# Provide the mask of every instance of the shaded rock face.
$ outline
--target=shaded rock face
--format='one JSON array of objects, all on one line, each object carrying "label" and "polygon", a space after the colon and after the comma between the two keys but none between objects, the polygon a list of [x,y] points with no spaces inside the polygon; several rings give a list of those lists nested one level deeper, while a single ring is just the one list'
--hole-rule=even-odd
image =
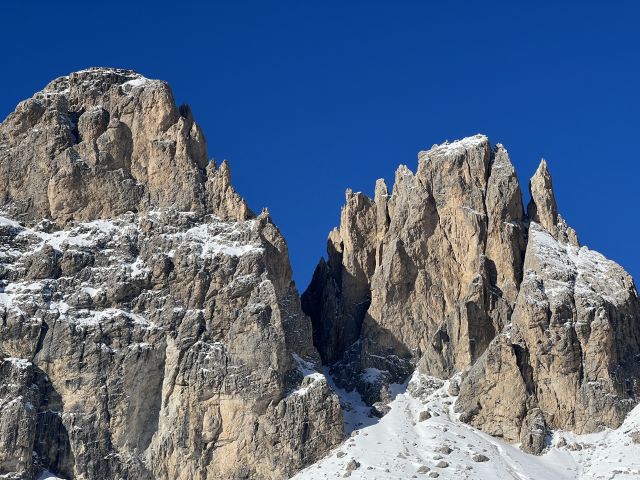
[{"label": "shaded rock face", "polygon": [[321,261],[303,298],[303,308],[313,319],[315,344],[326,362],[332,363],[338,382],[347,388],[355,388],[371,403],[387,399],[389,383],[402,381],[415,367],[435,377],[446,378],[463,371],[456,408],[463,420],[491,434],[522,445],[528,452],[539,453],[545,448],[548,430],[559,428],[584,433],[621,425],[624,416],[640,399],[640,303],[632,279],[620,266],[579,244],[576,234],[559,215],[547,163],[543,160],[529,184],[531,200],[525,216],[520,187],[506,150],[501,145],[491,148],[487,138],[479,135],[421,152],[416,174],[403,166],[398,169],[391,195],[381,179],[376,185],[374,199],[348,191],[339,228],[329,234],[328,261]]},{"label": "shaded rock face", "polygon": [[44,467],[64,478],[90,479],[99,478],[171,479],[178,478],[280,479],[313,462],[343,438],[343,426],[339,400],[316,370],[321,360],[312,343],[311,323],[301,310],[298,294],[292,281],[286,243],[266,212],[255,217],[231,186],[228,165],[207,164],[205,142],[187,107],[176,108],[167,85],[124,70],[95,69],[60,78],[18,107],[0,127],[0,196],[3,212],[0,221],[0,474],[10,478],[35,478]]}]

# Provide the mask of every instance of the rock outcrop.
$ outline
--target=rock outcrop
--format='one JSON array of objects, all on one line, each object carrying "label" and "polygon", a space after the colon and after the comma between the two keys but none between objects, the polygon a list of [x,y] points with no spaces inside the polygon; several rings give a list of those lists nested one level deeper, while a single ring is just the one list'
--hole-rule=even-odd
[{"label": "rock outcrop", "polygon": [[382,382],[372,382],[370,375],[354,383],[373,402],[385,396],[378,387],[383,383],[402,381],[420,359],[422,371],[441,377],[448,377],[472,364],[484,351],[496,334],[508,322],[520,285],[525,247],[525,225],[520,188],[506,150],[501,145],[492,150],[486,137],[479,135],[453,144],[441,145],[419,155],[419,165],[416,175],[403,165],[398,169],[391,195],[381,179],[377,182],[373,201],[361,193],[347,192],[347,202],[342,212],[340,227],[329,235],[328,262],[321,261],[307,290],[303,295],[303,307],[313,320],[316,344],[325,361],[337,361],[336,374],[348,385],[369,367],[381,372]]},{"label": "rock outcrop", "polygon": [[292,280],[286,243],[266,212],[256,217],[231,185],[228,165],[207,161],[205,140],[188,107],[175,107],[169,86],[122,69],[91,69],[60,78],[22,104],[0,125],[0,316],[0,477],[34,479],[43,468],[65,478],[175,479],[180,478],[281,479],[314,461],[343,438],[343,424],[339,401],[318,369],[321,360],[312,343],[311,321],[301,312],[299,297]]},{"label": "rock outcrop", "polygon": [[531,199],[527,208],[529,219],[539,224],[556,239],[564,243],[568,243],[575,246],[579,246],[579,242],[575,231],[567,225],[564,219],[559,215],[551,178],[546,161],[542,159],[537,170],[530,181],[529,188]]},{"label": "rock outcrop", "polygon": [[462,371],[456,408],[464,421],[511,442],[520,442],[525,450],[538,454],[544,449],[548,430],[560,428],[584,433],[621,425],[625,415],[640,399],[640,303],[632,279],[620,266],[579,244],[576,234],[559,214],[546,161],[542,161],[530,183],[531,200],[525,216],[520,187],[506,150],[500,144],[492,149],[486,137],[479,135],[421,152],[416,174],[403,165],[398,169],[391,195],[382,180],[377,181],[374,198],[348,191],[339,228],[329,234],[327,262],[322,259],[302,300],[303,309],[313,319],[315,344],[326,362],[331,363],[339,384],[348,389],[356,388],[370,404],[388,399],[388,383],[403,381],[414,368],[438,378],[447,378]]},{"label": "rock outcrop", "polygon": [[215,214],[224,219],[243,220],[253,216],[243,200],[229,188],[229,169],[224,163],[217,172],[215,162],[208,162],[205,139],[188,105],[176,106],[170,87],[163,81],[148,79],[132,71],[116,69],[89,69],[56,79],[31,98],[20,103],[0,127],[0,204],[10,217],[29,224],[47,217],[61,226],[72,221],[89,221],[96,218],[113,218],[128,211],[143,212],[153,209],[172,208],[176,210]]},{"label": "rock outcrop", "polygon": [[572,430],[579,434],[619,427],[640,396],[640,304],[632,279],[619,265],[586,248],[560,242],[538,224],[533,221],[530,226],[524,277],[510,326],[492,342],[485,354],[471,369],[461,386],[460,396],[456,407],[467,421],[509,441],[520,441],[525,449],[538,454],[544,446],[543,438],[548,428]]},{"label": "rock outcrop", "polygon": [[[420,152],[416,173],[400,165],[391,190],[379,179],[373,198],[348,190],[339,226],[329,234],[327,259],[319,262],[310,285],[300,299],[293,283],[286,243],[266,210],[256,216],[233,188],[228,164],[208,160],[205,139],[188,106],[176,107],[169,85],[123,69],[90,69],[59,78],[19,106],[0,126],[0,478],[34,479],[45,469],[63,478],[182,479],[282,479],[319,459],[344,437],[341,403],[319,368],[328,364],[338,386],[361,392],[371,416],[387,415],[393,383],[403,382],[417,368],[426,384],[408,389],[415,398],[448,384],[448,393],[457,396],[455,408],[463,421],[536,454],[546,447],[550,428],[585,433],[618,426],[640,398],[640,301],[632,279],[619,265],[579,244],[576,233],[559,214],[548,167],[544,159],[530,182],[531,199],[525,215],[521,189],[506,148],[478,135]],[[422,424],[449,412],[448,408],[415,414]],[[361,471],[355,458],[346,475]]]}]

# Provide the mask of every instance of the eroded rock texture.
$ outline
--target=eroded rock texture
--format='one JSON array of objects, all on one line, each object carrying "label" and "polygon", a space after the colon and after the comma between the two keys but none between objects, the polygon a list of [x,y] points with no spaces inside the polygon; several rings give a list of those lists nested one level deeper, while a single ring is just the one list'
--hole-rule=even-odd
[{"label": "eroded rock texture", "polygon": [[501,145],[491,148],[487,138],[479,135],[421,152],[416,174],[403,165],[398,169],[391,195],[382,180],[377,181],[374,198],[348,191],[339,228],[329,234],[327,261],[321,261],[303,298],[303,307],[314,322],[314,342],[344,387],[358,389],[370,403],[386,400],[388,383],[402,381],[413,368],[442,379],[463,371],[456,408],[463,420],[507,441],[521,442],[524,449],[537,454],[543,450],[549,428],[561,428],[583,433],[620,425],[625,415],[640,398],[640,303],[632,279],[620,266],[579,244],[576,235],[559,214],[546,161],[542,161],[530,183],[531,200],[525,216],[520,187],[506,150]]},{"label": "eroded rock texture", "polygon": [[[495,335],[508,322],[521,280],[525,243],[521,192],[506,150],[501,146],[491,149],[488,138],[478,135],[453,144],[446,144],[421,153],[416,175],[403,165],[398,169],[391,195],[382,180],[377,182],[373,201],[361,193],[347,192],[347,201],[342,213],[340,227],[329,235],[328,261],[319,265],[309,288],[303,296],[303,306],[313,320],[318,348],[326,361],[339,361],[336,373],[347,384],[360,373],[374,368],[386,382],[402,380],[419,360],[424,371],[439,377],[447,377],[471,364],[481,355]],[[366,375],[354,383],[372,401],[385,396],[374,376]],[[350,335],[343,335],[341,329],[348,330]]]},{"label": "eroded rock texture", "polygon": [[205,141],[187,106],[176,108],[168,85],[125,70],[93,69],[60,78],[17,108],[0,127],[0,311],[0,474],[7,478],[34,478],[44,468],[65,478],[185,479],[228,478],[282,479],[315,460],[342,439],[343,425],[339,402],[322,375],[315,371],[321,360],[312,343],[311,321],[301,312],[298,294],[292,282],[286,243],[266,212],[256,217],[231,187],[228,164],[207,163]]},{"label": "eroded rock texture", "polygon": [[[549,427],[586,433],[620,426],[626,413],[636,404],[640,394],[640,304],[632,279],[619,265],[586,248],[560,242],[538,224],[533,222],[530,226],[524,277],[510,325],[491,344],[484,355],[472,368],[463,382],[456,407],[467,421],[509,441],[520,441],[525,449],[538,454],[544,447],[544,435]],[[532,416],[538,420],[531,426]]]}]

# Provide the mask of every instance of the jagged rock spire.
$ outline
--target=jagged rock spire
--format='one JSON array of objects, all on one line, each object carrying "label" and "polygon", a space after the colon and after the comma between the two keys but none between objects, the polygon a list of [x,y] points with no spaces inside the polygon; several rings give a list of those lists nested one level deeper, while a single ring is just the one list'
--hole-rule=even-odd
[{"label": "jagged rock spire", "polygon": [[[560,216],[547,163],[543,160],[530,182],[529,219],[524,216],[521,190],[506,148],[498,144],[492,149],[486,136],[478,135],[420,152],[417,173],[402,165],[398,168],[390,197],[382,180],[377,182],[373,201],[360,194],[348,194],[339,225],[330,235],[328,263],[322,260],[302,304],[322,336],[316,338],[319,349],[331,344],[337,383],[358,389],[369,402],[386,401],[386,383],[402,381],[416,365],[421,372],[445,378],[456,372],[464,372],[457,408],[464,421],[509,441],[520,442],[523,449],[538,454],[544,447],[547,428],[569,429],[582,433],[619,425],[640,394],[640,370],[635,359],[640,353],[640,303],[632,280],[618,265],[579,245],[575,233]],[[360,334],[349,347],[341,334],[346,325],[353,325],[355,305],[365,299],[371,304],[361,314]]]},{"label": "jagged rock spire", "polygon": [[559,213],[553,187],[552,178],[546,161],[543,157],[534,175],[529,182],[529,189],[531,198],[527,208],[528,215],[530,220],[538,223],[553,236],[560,241],[578,246],[579,242],[575,231],[567,225],[565,221]]},{"label": "jagged rock spire", "polygon": [[[320,263],[309,288],[303,296],[303,306],[326,339],[318,347],[322,353],[324,345],[332,345],[332,355],[324,357],[330,361],[343,361],[337,371],[346,372],[344,381],[348,383],[354,368],[377,368],[398,381],[412,369],[412,363],[422,359],[421,366],[432,375],[446,376],[464,367],[478,357],[507,319],[519,286],[524,247],[523,212],[519,185],[505,149],[492,151],[487,136],[478,135],[420,152],[417,174],[402,164],[397,170],[391,195],[382,179],[377,181],[373,201],[362,194],[348,194],[341,216],[340,227],[330,235],[329,261]],[[361,382],[357,387],[372,401],[383,397],[385,393]],[[349,336],[339,334],[348,325],[354,325]]]},{"label": "jagged rock spire", "polygon": [[553,231],[558,222],[558,218],[557,205],[553,189],[552,180],[551,176],[549,172],[546,160],[543,157],[534,175],[529,182],[529,188],[531,199],[527,208],[528,214],[530,219],[537,222],[549,231]]}]

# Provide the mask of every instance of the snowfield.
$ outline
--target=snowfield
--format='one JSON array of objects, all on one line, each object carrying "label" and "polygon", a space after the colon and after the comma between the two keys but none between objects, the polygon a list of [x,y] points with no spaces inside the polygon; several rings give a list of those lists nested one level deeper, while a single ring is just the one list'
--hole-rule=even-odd
[{"label": "snowfield", "polygon": [[348,439],[332,451],[322,460],[294,476],[294,480],[305,480],[344,477],[356,479],[381,480],[424,478],[483,480],[511,479],[520,480],[640,479],[640,444],[633,441],[640,442],[640,405],[634,409],[620,428],[587,435],[576,435],[565,432],[554,433],[547,451],[540,457],[524,453],[516,446],[507,444],[459,421],[453,410],[455,398],[448,393],[449,383],[415,373],[408,385],[396,385],[398,393],[390,405],[391,411],[381,419],[369,416],[369,409],[354,392],[348,393],[336,388],[345,409],[345,430],[349,435]]}]

